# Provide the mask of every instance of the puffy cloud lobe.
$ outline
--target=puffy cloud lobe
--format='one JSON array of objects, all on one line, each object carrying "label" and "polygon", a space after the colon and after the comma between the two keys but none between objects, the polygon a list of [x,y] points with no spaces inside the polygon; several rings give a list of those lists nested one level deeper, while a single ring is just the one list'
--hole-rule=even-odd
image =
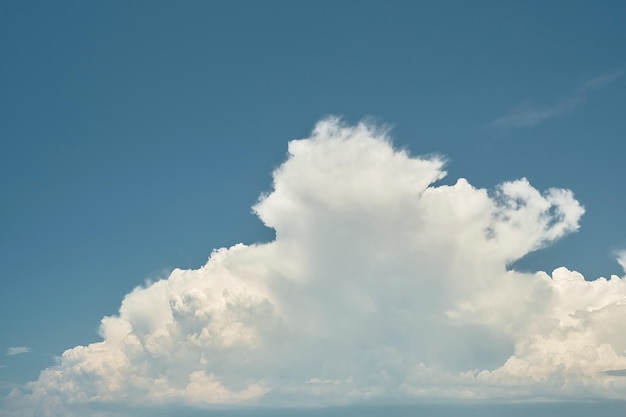
[{"label": "puffy cloud lobe", "polygon": [[89,403],[227,405],[271,404],[282,405],[332,404],[376,400],[569,397],[583,394],[599,398],[626,398],[626,379],[620,373],[626,366],[626,336],[617,330],[626,317],[626,283],[616,276],[586,282],[579,274],[560,267],[550,276],[544,273],[528,274],[506,269],[513,261],[577,229],[583,210],[570,191],[555,188],[541,194],[524,179],[501,184],[491,193],[460,179],[453,185],[432,185],[445,176],[442,159],[411,157],[407,152],[395,150],[384,132],[364,123],[349,127],[332,118],[319,122],[310,138],[289,142],[289,158],[274,173],[273,191],[261,197],[254,210],[264,224],[276,230],[276,240],[263,244],[234,246],[213,251],[206,265],[196,270],[174,270],[169,277],[131,292],[123,301],[118,315],[102,319],[100,342],[67,350],[53,367],[43,371],[38,379],[5,399],[3,415],[57,415],[86,415],[83,407]]}]

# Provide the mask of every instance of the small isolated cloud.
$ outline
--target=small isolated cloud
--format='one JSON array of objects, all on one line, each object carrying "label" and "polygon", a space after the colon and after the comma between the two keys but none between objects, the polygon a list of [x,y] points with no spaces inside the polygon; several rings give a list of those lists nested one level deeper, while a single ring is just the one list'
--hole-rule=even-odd
[{"label": "small isolated cloud", "polygon": [[39,378],[4,398],[2,416],[107,416],[106,410],[144,406],[298,406],[385,402],[558,399],[626,399],[626,380],[618,370],[626,369],[626,281],[616,276],[590,281],[562,266],[551,273],[525,273],[507,269],[512,262],[577,230],[584,211],[569,190],[554,188],[541,192],[524,179],[503,183],[490,190],[476,188],[463,178],[452,185],[433,185],[446,175],[441,158],[412,156],[394,148],[386,134],[366,123],[348,126],[333,118],[319,122],[309,138],[289,142],[287,160],[273,172],[273,191],[261,197],[253,210],[265,225],[274,229],[277,237],[272,242],[216,249],[199,269],[174,271],[165,279],[136,288],[124,298],[117,315],[102,318],[99,341],[65,350],[56,365],[40,372]]},{"label": "small isolated cloud", "polygon": [[626,273],[626,250],[622,250],[617,253],[617,260],[620,265],[625,273]]},{"label": "small isolated cloud", "polygon": [[31,352],[31,348],[22,346],[20,347],[9,347],[6,352],[6,356],[11,356],[23,354]]},{"label": "small isolated cloud", "polygon": [[572,93],[562,98],[555,104],[544,106],[538,106],[529,100],[514,108],[502,116],[490,123],[490,127],[494,128],[503,129],[533,127],[551,118],[568,114],[586,102],[588,94],[593,91],[605,87],[614,82],[622,76],[623,72],[620,71],[593,78],[585,82]]}]

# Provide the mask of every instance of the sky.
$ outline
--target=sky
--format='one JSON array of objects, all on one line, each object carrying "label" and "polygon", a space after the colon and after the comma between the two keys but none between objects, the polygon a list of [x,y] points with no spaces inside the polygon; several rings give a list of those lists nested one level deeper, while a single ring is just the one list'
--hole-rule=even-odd
[{"label": "sky", "polygon": [[569,409],[618,415],[626,396],[626,216],[624,182],[626,119],[626,3],[615,1],[475,1],[159,2],[7,2],[0,3],[0,266],[0,416],[48,416],[202,415],[224,405],[233,413],[262,413],[270,407],[331,407],[339,415],[352,415],[365,406],[388,407],[403,416],[403,407],[442,407],[442,402],[488,408],[497,416],[503,406],[550,417]]}]

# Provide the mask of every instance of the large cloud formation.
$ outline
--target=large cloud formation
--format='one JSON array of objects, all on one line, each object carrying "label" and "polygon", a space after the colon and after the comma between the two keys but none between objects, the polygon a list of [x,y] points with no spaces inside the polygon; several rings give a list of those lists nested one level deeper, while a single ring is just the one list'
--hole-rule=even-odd
[{"label": "large cloud formation", "polygon": [[620,331],[626,321],[626,281],[618,276],[588,282],[579,274],[561,267],[552,273],[522,273],[506,268],[523,256],[577,229],[583,210],[570,191],[556,188],[541,194],[524,179],[501,184],[492,191],[475,188],[462,178],[453,185],[432,185],[445,176],[441,158],[417,158],[393,148],[385,132],[364,122],[350,127],[332,118],[319,122],[309,138],[289,142],[289,158],[274,172],[273,192],[262,196],[253,210],[266,225],[277,232],[274,242],[215,249],[206,264],[197,270],[174,270],[168,278],[134,290],[124,298],[118,315],[103,318],[100,330],[102,341],[65,351],[56,365],[41,372],[39,379],[5,397],[3,415],[84,415],[89,405],[187,404],[197,406],[269,404],[274,405],[342,404],[369,401],[431,401],[435,400],[575,398],[626,399],[626,332]]}]

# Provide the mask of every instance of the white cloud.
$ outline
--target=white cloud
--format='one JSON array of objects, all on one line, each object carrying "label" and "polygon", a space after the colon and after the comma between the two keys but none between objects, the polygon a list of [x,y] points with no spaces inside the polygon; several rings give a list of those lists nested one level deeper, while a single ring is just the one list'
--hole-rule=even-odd
[{"label": "white cloud", "polygon": [[600,76],[586,81],[573,92],[567,96],[563,97],[555,104],[544,106],[538,106],[534,104],[529,100],[514,108],[502,116],[490,123],[490,127],[494,128],[503,129],[533,127],[549,119],[568,114],[586,102],[588,94],[593,91],[605,87],[614,82],[622,76],[624,73],[620,71]]},{"label": "white cloud", "polygon": [[154,405],[318,405],[378,401],[563,398],[585,397],[626,399],[626,379],[619,373],[626,368],[626,333],[620,331],[626,318],[626,282],[616,276],[586,282],[580,274],[560,267],[551,274],[530,274],[506,270],[513,261],[577,229],[584,210],[569,191],[555,188],[541,194],[524,179],[501,184],[492,192],[474,187],[462,178],[453,185],[432,185],[445,175],[441,159],[412,157],[393,148],[385,134],[366,124],[346,127],[334,118],[319,122],[310,138],[289,142],[289,159],[274,172],[273,192],[262,197],[253,210],[266,225],[276,230],[276,240],[265,244],[235,246],[214,251],[205,265],[196,270],[174,270],[168,278],[134,290],[124,298],[118,315],[102,319],[100,342],[67,350],[55,366],[41,372],[39,379],[12,393],[4,401],[3,416],[90,415],[106,415],[102,404],[121,406]]},{"label": "white cloud", "polygon": [[626,274],[626,250],[622,250],[617,253],[617,260],[620,265],[623,269]]},{"label": "white cloud", "polygon": [[31,348],[22,346],[20,347],[9,347],[6,352],[6,355],[9,356],[18,355],[27,353],[31,352]]}]

